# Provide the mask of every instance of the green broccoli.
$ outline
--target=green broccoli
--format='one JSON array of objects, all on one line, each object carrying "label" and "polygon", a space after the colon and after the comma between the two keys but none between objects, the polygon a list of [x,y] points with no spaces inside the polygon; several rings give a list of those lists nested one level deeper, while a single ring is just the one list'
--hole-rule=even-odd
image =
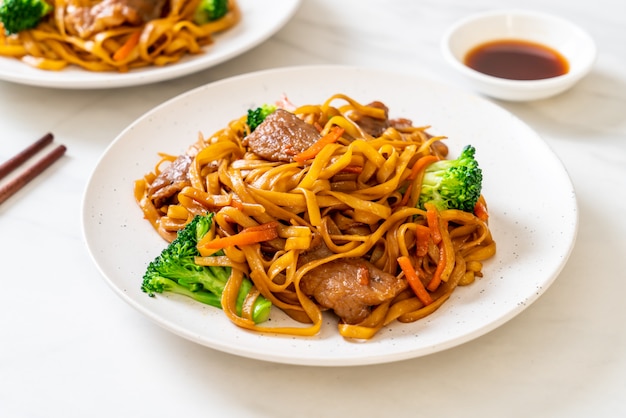
[{"label": "green broccoli", "polygon": [[[178,233],[176,238],[149,264],[143,278],[141,289],[151,297],[156,293],[171,292],[190,297],[202,303],[222,309],[221,296],[230,274],[230,267],[209,267],[195,264],[194,258],[201,255],[197,248],[198,241],[211,229],[213,214],[209,213],[205,215],[197,215]],[[259,295],[253,305],[252,319],[256,324],[268,319],[272,305],[270,301]],[[245,278],[239,291],[237,302],[237,310],[240,315],[243,303],[253,286],[252,282]]]},{"label": "green broccoli", "polygon": [[254,109],[249,109],[247,113],[247,123],[250,129],[250,132],[253,132],[265,119],[268,115],[274,112],[278,107],[274,105],[264,104],[263,105]]},{"label": "green broccoli", "polygon": [[52,6],[44,0],[4,0],[0,2],[0,21],[3,25],[7,35],[16,34],[22,31],[36,27],[43,17],[53,10]]},{"label": "green broccoli", "polygon": [[224,16],[228,11],[228,0],[200,0],[194,14],[194,23],[201,25],[216,20]]},{"label": "green broccoli", "polygon": [[434,162],[426,168],[422,183],[418,205],[423,209],[426,203],[432,203],[438,210],[457,209],[472,213],[481,193],[482,183],[482,172],[475,158],[475,148],[468,144],[463,150],[459,157],[453,160],[442,160]]}]

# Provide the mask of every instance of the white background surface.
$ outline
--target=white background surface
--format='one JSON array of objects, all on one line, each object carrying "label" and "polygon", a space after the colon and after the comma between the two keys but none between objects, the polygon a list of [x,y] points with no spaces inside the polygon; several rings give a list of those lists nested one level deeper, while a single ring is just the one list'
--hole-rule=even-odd
[{"label": "white background surface", "polygon": [[[76,91],[31,87],[0,81],[0,160],[5,160],[48,131],[69,148],[66,157],[0,207],[0,417],[159,417],[184,416],[291,417],[295,416],[440,417],[617,417],[626,415],[626,312],[623,258],[626,254],[626,195],[626,47],[623,41],[626,7],[622,1],[570,2],[563,0],[417,2],[410,0],[305,0],[292,21],[274,37],[253,50],[229,62],[191,76],[152,85],[121,89]],[[593,36],[599,47],[598,60],[590,75],[570,91],[546,101],[512,104],[497,102],[536,130],[559,155],[570,174],[578,196],[580,223],[578,240],[568,264],[549,290],[534,304],[507,324],[472,342],[429,356],[384,365],[335,368],[282,365],[237,357],[197,345],[160,328],[124,302],[106,285],[89,257],[81,233],[80,207],[87,178],[107,146],[127,125],[158,104],[192,88],[225,77],[272,67],[305,64],[346,64],[398,70],[460,85],[456,75],[446,66],[439,52],[439,39],[446,27],[469,13],[507,6],[552,12],[576,22]]]}]

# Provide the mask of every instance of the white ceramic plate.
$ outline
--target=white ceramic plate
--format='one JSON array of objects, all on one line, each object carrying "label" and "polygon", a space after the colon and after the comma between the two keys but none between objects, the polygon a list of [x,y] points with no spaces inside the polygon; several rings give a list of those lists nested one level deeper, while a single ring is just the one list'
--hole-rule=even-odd
[{"label": "white ceramic plate", "polygon": [[58,72],[41,70],[31,67],[18,60],[0,56],[0,79],[17,83],[37,86],[72,89],[93,89],[122,87],[142,85],[171,79],[191,74],[211,67],[226,61],[253,48],[269,38],[285,25],[296,12],[302,0],[273,0],[269,1],[247,0],[238,0],[243,19],[236,26],[222,33],[215,35],[213,44],[206,47],[203,54],[186,56],[176,63],[160,67],[149,67],[132,70],[126,73],[108,72],[91,72],[72,66]]},{"label": "white ceramic plate", "polygon": [[[570,179],[559,160],[539,136],[517,118],[491,102],[435,82],[411,76],[357,68],[324,66],[288,68],[255,73],[220,81],[192,90],[153,109],[122,132],[104,153],[87,186],[83,204],[83,225],[86,242],[96,264],[113,290],[135,308],[165,328],[192,341],[236,355],[282,363],[325,366],[374,364],[422,356],[455,346],[476,338],[501,325],[524,310],[546,290],[564,266],[574,243],[578,221],[576,199]],[[197,137],[199,131],[208,135],[245,113],[249,108],[278,99],[284,92],[295,104],[318,103],[338,92],[345,93],[362,102],[381,100],[390,107],[390,117],[407,117],[419,125],[430,124],[432,133],[447,135],[451,155],[457,155],[465,144],[473,144],[484,172],[484,192],[490,208],[490,224],[498,246],[497,256],[485,264],[484,277],[470,286],[458,289],[442,308],[422,321],[410,324],[395,323],[365,343],[348,342],[338,335],[336,321],[329,314],[320,335],[310,338],[259,335],[237,328],[219,310],[182,298],[159,295],[152,299],[140,290],[144,268],[166,245],[143,217],[133,198],[133,181],[153,169],[158,152],[182,153]],[[285,319],[275,311],[271,324],[278,325]]]}]

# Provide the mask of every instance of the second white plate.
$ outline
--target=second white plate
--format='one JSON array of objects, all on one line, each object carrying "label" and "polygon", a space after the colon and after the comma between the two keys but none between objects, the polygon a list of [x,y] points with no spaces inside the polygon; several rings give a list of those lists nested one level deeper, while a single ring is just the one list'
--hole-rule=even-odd
[{"label": "second white plate", "polygon": [[215,42],[211,45],[207,46],[202,54],[185,56],[179,62],[160,67],[153,66],[131,70],[125,73],[111,72],[94,72],[71,66],[61,71],[53,71],[39,70],[12,58],[0,57],[0,80],[10,81],[22,84],[55,88],[78,89],[92,89],[111,88],[143,85],[167,80],[191,74],[217,65],[235,57],[251,49],[271,37],[289,21],[299,7],[301,0],[276,0],[261,2],[254,0],[238,0],[243,19],[234,27],[222,33],[215,35]]}]

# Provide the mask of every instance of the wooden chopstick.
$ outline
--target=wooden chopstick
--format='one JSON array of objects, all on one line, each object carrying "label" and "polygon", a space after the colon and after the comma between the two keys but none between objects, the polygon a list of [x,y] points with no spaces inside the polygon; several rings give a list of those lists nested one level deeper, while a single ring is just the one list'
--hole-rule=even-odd
[{"label": "wooden chopstick", "polygon": [[[59,145],[14,179],[0,188],[0,204],[4,202],[28,183],[39,175],[47,168],[61,157],[65,152],[67,148],[63,145]],[[42,149],[47,145],[52,142],[53,135],[49,133],[1,165],[0,166],[0,180],[14,170]]]},{"label": "wooden chopstick", "polygon": [[53,133],[48,133],[16,155],[0,165],[0,179],[2,179],[34,155],[51,143],[53,139]]}]

